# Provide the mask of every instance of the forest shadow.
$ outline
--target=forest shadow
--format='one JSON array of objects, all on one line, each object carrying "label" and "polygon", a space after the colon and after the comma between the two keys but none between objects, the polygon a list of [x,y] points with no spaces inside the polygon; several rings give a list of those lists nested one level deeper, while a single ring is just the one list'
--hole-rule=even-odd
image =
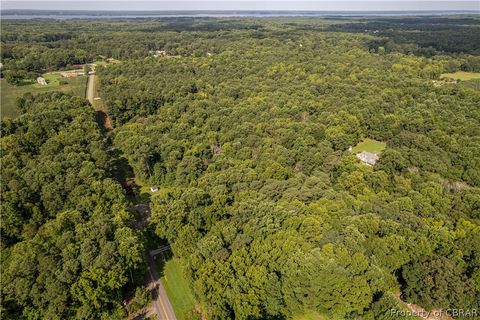
[{"label": "forest shadow", "polygon": [[172,259],[173,259],[173,253],[169,250],[159,254],[154,257],[153,258],[155,265],[156,265],[159,278],[161,278],[165,276],[165,266],[168,261]]},{"label": "forest shadow", "polygon": [[136,184],[135,177],[133,169],[129,164],[127,159],[117,154],[112,162],[111,171],[111,176],[121,185],[124,190],[128,200],[135,204],[139,204],[141,203],[148,204],[150,201],[150,194],[142,191],[140,186]]},{"label": "forest shadow", "polygon": [[148,314],[146,310],[143,311],[139,313],[141,314],[139,314],[132,318],[132,320],[141,320],[146,319],[148,318]]},{"label": "forest shadow", "polygon": [[110,119],[109,119],[107,114],[103,111],[97,110],[95,116],[97,122],[103,134],[104,133],[105,133],[111,129],[112,129],[110,123]]},{"label": "forest shadow", "polygon": [[127,198],[133,202],[131,203],[138,204],[142,204],[140,203],[146,204],[150,203],[151,194],[145,192],[141,192],[139,187],[135,184],[132,188],[133,188],[133,194],[131,195],[127,195]]},{"label": "forest shadow", "polygon": [[133,169],[129,164],[127,159],[125,157],[118,155],[112,162],[112,171],[111,173],[113,178],[122,185],[128,181],[133,180],[134,180],[135,177]]},{"label": "forest shadow", "polygon": [[120,183],[126,194],[128,200],[129,200],[134,204],[146,204],[150,203],[151,194],[142,190],[141,185],[138,185],[136,181],[134,172],[127,159],[118,153],[118,151],[113,151],[116,153],[112,162],[111,171],[111,176],[119,183]]}]

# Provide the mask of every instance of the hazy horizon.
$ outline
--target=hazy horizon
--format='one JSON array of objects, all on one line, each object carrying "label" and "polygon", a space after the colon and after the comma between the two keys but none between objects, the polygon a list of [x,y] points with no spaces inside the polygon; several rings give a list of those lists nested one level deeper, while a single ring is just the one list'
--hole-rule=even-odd
[{"label": "hazy horizon", "polygon": [[55,1],[28,1],[16,0],[14,1],[2,1],[2,10],[43,10],[104,11],[262,11],[380,11],[479,11],[479,2],[475,1],[364,1],[357,0],[345,1],[262,1],[258,2],[250,1],[180,1],[94,1],[90,0],[84,1],[69,0]]}]

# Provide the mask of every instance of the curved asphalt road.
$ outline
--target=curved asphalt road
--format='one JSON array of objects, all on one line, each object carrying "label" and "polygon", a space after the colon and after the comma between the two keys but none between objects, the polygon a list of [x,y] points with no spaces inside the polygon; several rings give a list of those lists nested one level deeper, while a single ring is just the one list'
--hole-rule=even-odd
[{"label": "curved asphalt road", "polygon": [[155,285],[153,290],[154,300],[154,305],[157,316],[159,320],[176,320],[176,318],[172,307],[169,301],[165,290],[159,278],[156,268],[155,262],[151,256],[147,253],[148,259],[148,267],[150,276],[152,281]]}]

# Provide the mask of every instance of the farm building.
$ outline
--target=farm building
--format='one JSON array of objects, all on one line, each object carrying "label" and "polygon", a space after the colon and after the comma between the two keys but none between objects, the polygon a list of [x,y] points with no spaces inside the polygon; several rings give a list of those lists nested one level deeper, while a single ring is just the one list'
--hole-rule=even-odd
[{"label": "farm building", "polygon": [[38,84],[43,85],[47,85],[47,82],[45,78],[41,77],[37,77],[37,79],[36,79]]},{"label": "farm building", "polygon": [[375,165],[379,158],[379,157],[377,154],[364,151],[357,154],[356,155],[358,159],[359,159],[366,164],[371,166]]}]

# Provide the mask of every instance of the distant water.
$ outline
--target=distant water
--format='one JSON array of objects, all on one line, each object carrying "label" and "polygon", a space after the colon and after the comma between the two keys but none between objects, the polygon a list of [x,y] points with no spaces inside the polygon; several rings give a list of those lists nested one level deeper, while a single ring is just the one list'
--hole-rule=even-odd
[{"label": "distant water", "polygon": [[12,10],[1,10],[1,19],[20,19],[24,20],[37,19],[54,19],[58,20],[79,19],[130,19],[153,18],[206,17],[228,18],[229,17],[253,17],[257,18],[274,17],[341,17],[378,16],[388,16],[392,17],[399,16],[411,16],[466,15],[479,15],[478,11],[384,11],[287,11],[156,11],[147,11],[143,12],[133,11],[76,11]]}]

